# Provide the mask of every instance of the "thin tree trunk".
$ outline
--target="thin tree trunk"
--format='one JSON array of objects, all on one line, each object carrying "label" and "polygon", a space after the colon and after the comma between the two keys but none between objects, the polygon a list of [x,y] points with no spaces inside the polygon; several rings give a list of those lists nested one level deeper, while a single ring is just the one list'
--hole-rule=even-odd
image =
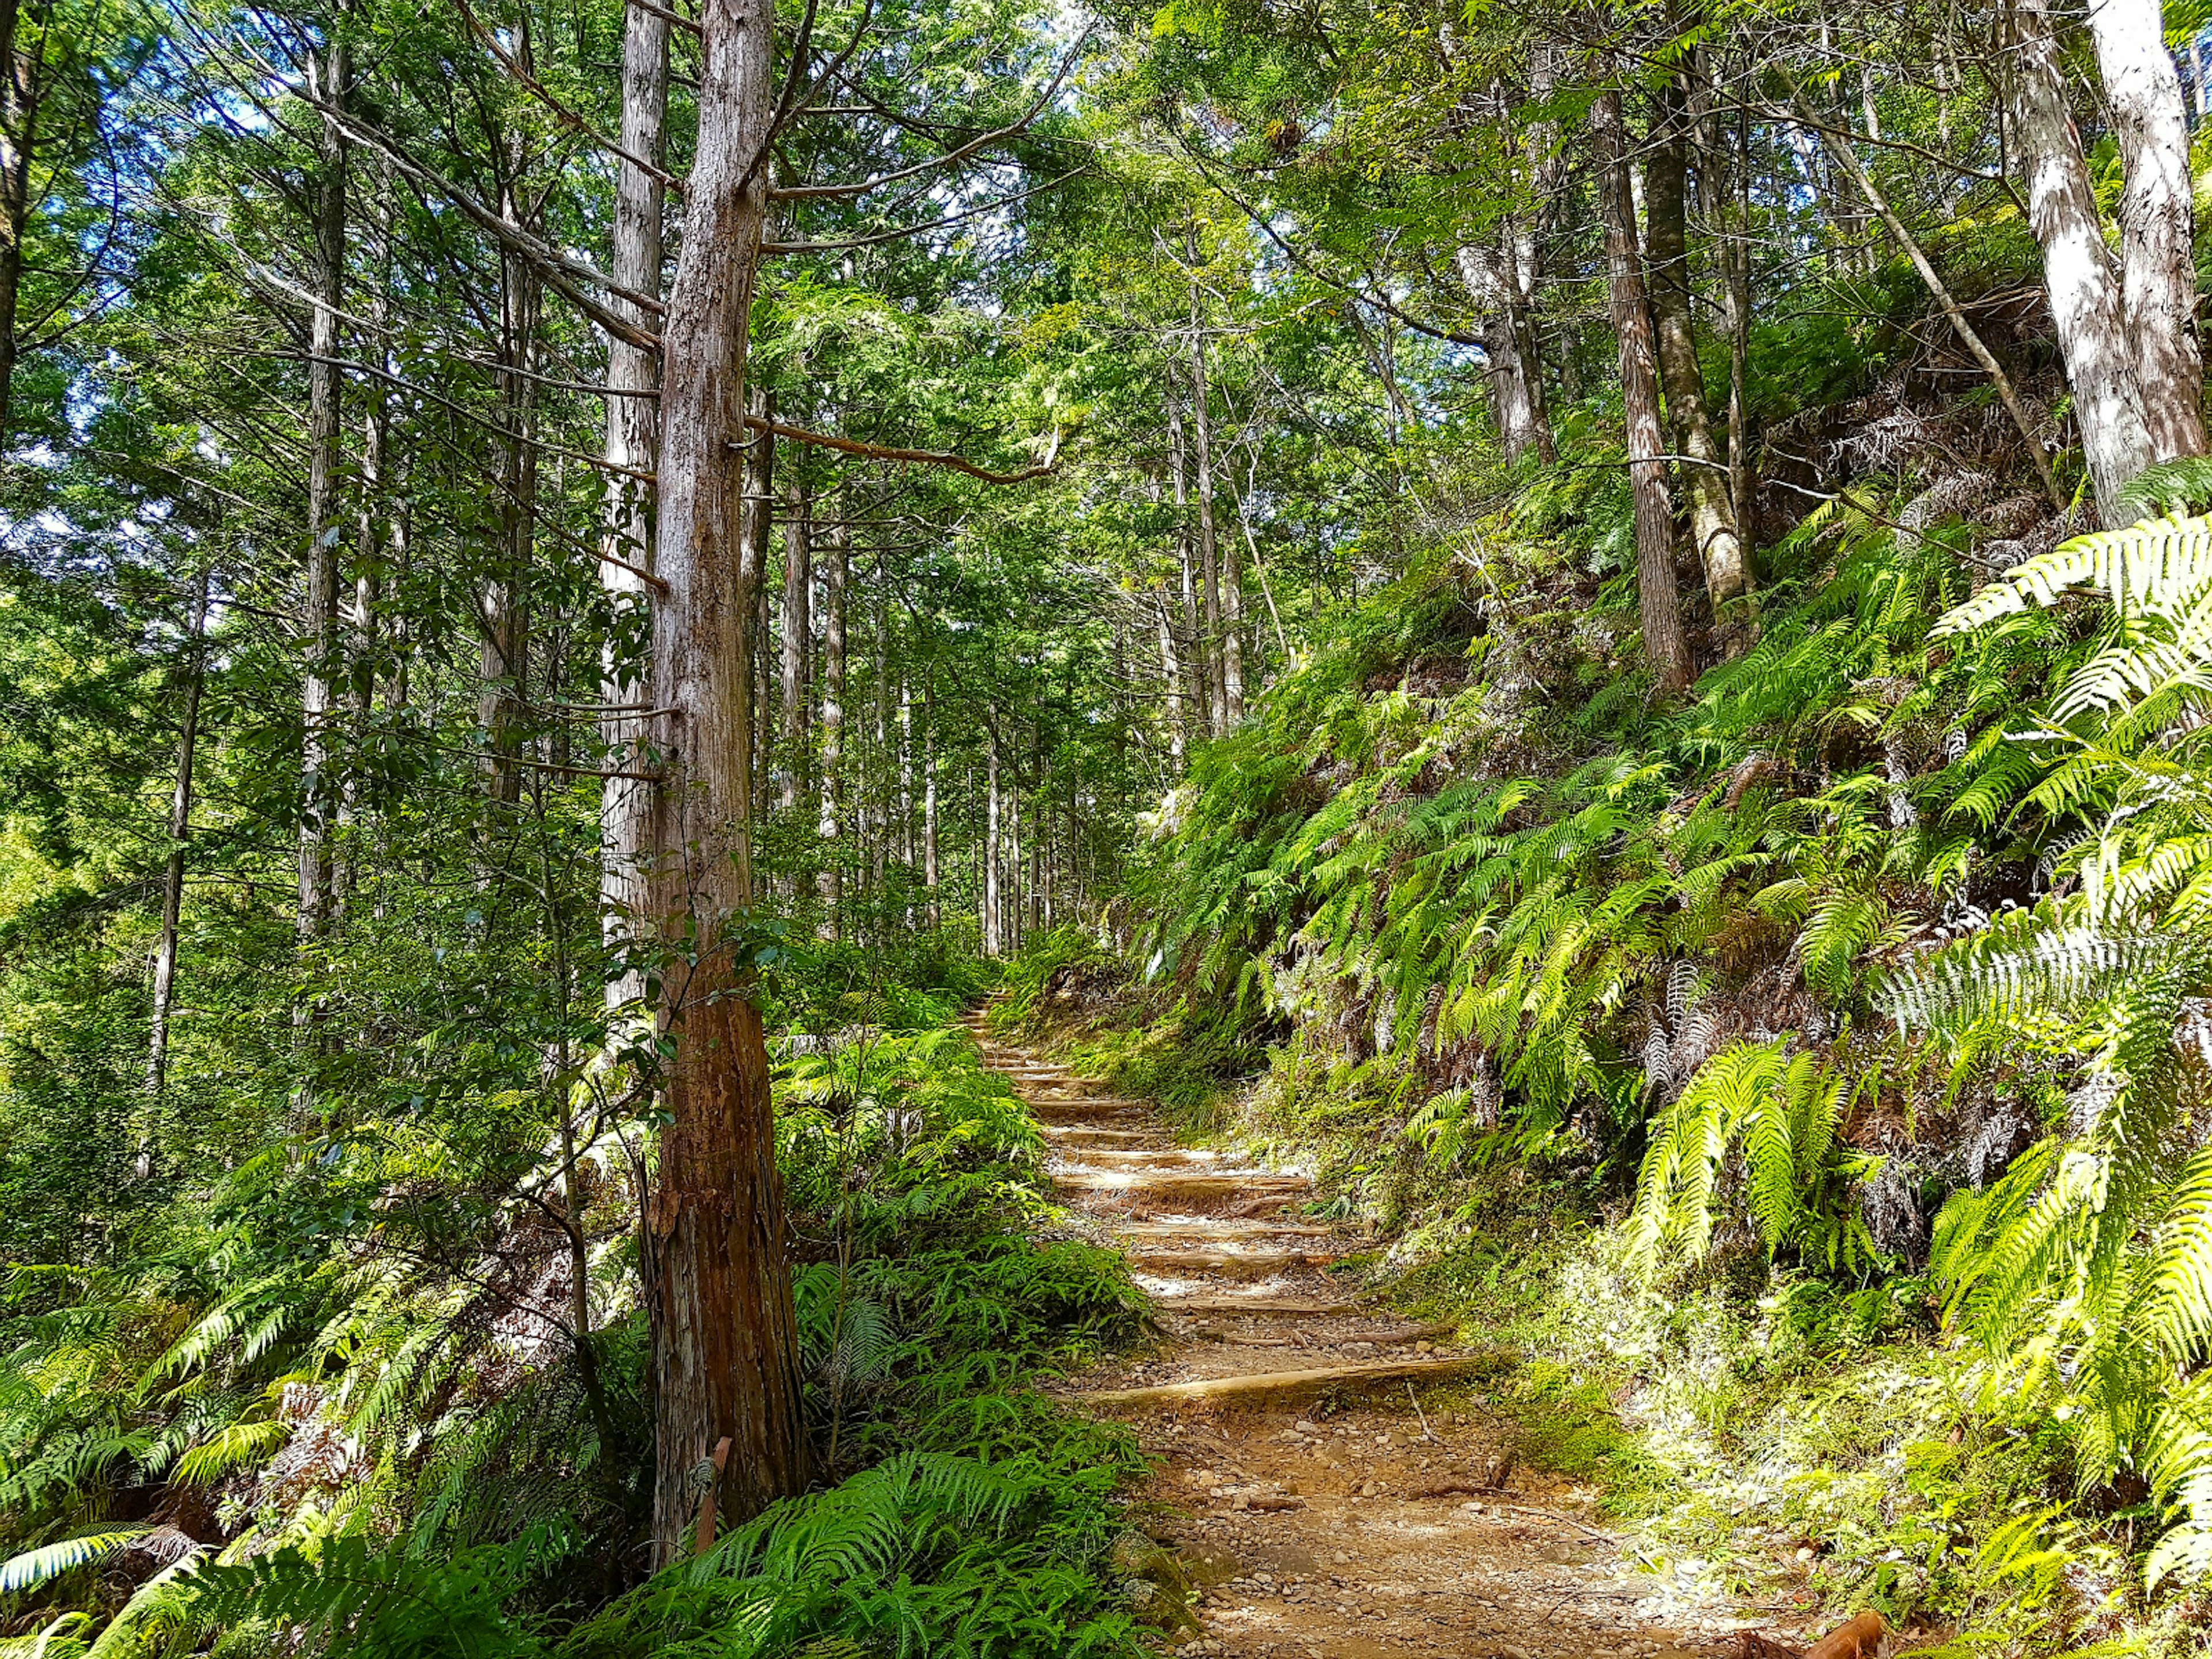
[{"label": "thin tree trunk", "polygon": [[2161,0],[2100,0],[2088,9],[2089,22],[2125,176],[2119,211],[2123,254],[2123,299],[2133,342],[2143,412],[2154,459],[2204,453],[2203,363],[2193,328],[2197,301],[2189,129],[2179,77],[2165,43]]},{"label": "thin tree trunk", "polygon": [[[524,714],[531,648],[530,586],[534,552],[539,462],[536,432],[540,388],[535,360],[541,313],[541,286],[535,265],[517,253],[502,256],[500,400],[504,430],[499,545],[483,594],[479,722],[485,733],[487,797],[496,808],[512,809],[520,801]],[[526,141],[518,135],[510,145],[501,195],[501,220],[525,230]],[[534,56],[526,24],[520,31],[515,53],[526,70]]]},{"label": "thin tree trunk", "polygon": [[1235,568],[1235,549],[1227,561],[1222,559],[1216,522],[1205,339],[1195,281],[1192,284],[1191,367],[1193,457],[1198,510],[1199,549],[1204,576],[1210,674],[1213,688],[1214,734],[1224,735],[1243,719],[1242,647],[1239,631],[1242,606],[1241,578]]},{"label": "thin tree trunk", "polygon": [[1004,953],[1000,884],[1001,782],[996,714],[994,708],[989,712],[986,731],[987,767],[987,797],[985,833],[982,841],[981,878],[981,929],[984,956],[996,959]]},{"label": "thin tree trunk", "polygon": [[[765,821],[772,807],[769,793],[771,720],[769,710],[775,699],[778,674],[769,660],[774,641],[769,597],[773,585],[769,579],[774,521],[775,452],[774,434],[764,428],[754,428],[748,431],[740,564],[756,600],[744,618],[744,656],[754,714],[750,763],[753,786],[752,812],[755,818]],[[774,418],[774,399],[757,385],[749,389],[748,408],[763,419]]]},{"label": "thin tree trunk", "polygon": [[[659,359],[655,352],[610,337],[608,349],[605,453],[616,469],[608,473],[604,541],[611,559],[597,566],[614,622],[602,661],[602,739],[607,752],[601,807],[600,901],[604,939],[613,952],[630,951],[647,908],[647,866],[650,854],[652,792],[641,774],[649,726],[643,707],[644,628],[650,609],[644,572],[652,570],[654,507],[652,488],[640,475],[654,471],[658,448]],[[664,156],[669,57],[668,23],[659,11],[633,3],[625,9],[620,143],[629,158],[617,163],[611,273],[618,287],[657,298],[663,278],[665,191],[655,170]],[[647,992],[643,963],[623,962],[608,978],[605,994],[610,1009],[640,1000]],[[650,320],[633,302],[611,295],[609,303],[628,320],[646,327]]]},{"label": "thin tree trunk", "polygon": [[940,868],[938,771],[933,664],[925,669],[923,716],[924,733],[922,875],[927,899],[926,912],[927,925],[933,933],[942,926],[942,913],[939,897]]},{"label": "thin tree trunk", "polygon": [[2113,274],[2079,136],[2067,106],[2052,19],[2045,0],[2009,0],[2015,37],[2014,131],[2026,173],[2031,224],[2042,247],[2048,295],[2100,514],[2109,525],[2122,517],[2118,492],[2155,458],[2127,330],[2121,289]]},{"label": "thin tree trunk", "polygon": [[[166,1090],[169,1031],[178,953],[183,887],[191,826],[198,715],[204,677],[204,640],[211,573],[204,568],[198,577],[188,615],[188,657],[183,689],[177,759],[168,821],[169,848],[164,877],[162,915],[154,968],[147,1091],[150,1102],[157,1106]],[[137,1172],[143,1179],[153,1172],[151,1125],[139,1140]]]},{"label": "thin tree trunk", "polygon": [[1729,389],[1728,430],[1730,500],[1740,536],[1747,548],[1753,544],[1755,491],[1747,431],[1748,355],[1752,318],[1749,112],[1740,111],[1733,164],[1726,186],[1730,204],[1727,240],[1723,243],[1725,317],[1729,344]]},{"label": "thin tree trunk", "polygon": [[37,140],[37,119],[43,91],[42,65],[37,54],[21,50],[18,42],[19,0],[0,0],[0,453],[4,453],[12,435],[12,380],[17,356],[15,329],[23,257],[23,240],[31,209],[30,167]]},{"label": "thin tree trunk", "polygon": [[[680,1557],[703,1501],[738,1522],[804,1488],[807,1462],[783,1207],[763,1029],[737,939],[723,931],[753,900],[749,683],[743,666],[744,617],[754,601],[741,579],[746,342],[765,207],[765,173],[757,164],[769,140],[775,90],[772,12],[737,0],[705,0],[701,9],[699,129],[681,251],[665,313],[656,554],[663,582],[653,635],[651,699],[664,767],[655,793],[655,855],[648,892],[659,937],[673,955],[663,978],[662,1032],[673,1048],[665,1064],[658,1182],[647,1223],[656,1445],[653,1532],[658,1564]],[[731,1454],[718,1477],[714,1453],[726,1440]]]},{"label": "thin tree trunk", "polygon": [[781,672],[782,775],[780,782],[779,807],[786,815],[795,813],[806,771],[811,691],[808,662],[812,629],[811,611],[812,582],[811,502],[802,483],[795,478],[790,485],[785,525],[785,568],[781,611]]},{"label": "thin tree trunk", "polygon": [[1652,322],[1640,266],[1620,93],[1609,90],[1601,94],[1590,111],[1605,224],[1612,321],[1619,338],[1630,476],[1633,495],[1640,610],[1645,647],[1662,691],[1672,696],[1688,687],[1692,665],[1680,617],[1674,559],[1673,509],[1668,486]]},{"label": "thin tree trunk", "polygon": [[821,748],[817,828],[823,861],[817,876],[817,891],[824,911],[819,931],[825,939],[838,936],[838,907],[842,896],[842,864],[839,846],[844,789],[843,759],[846,684],[846,590],[849,565],[849,533],[841,518],[826,537],[826,551],[817,572],[820,581],[822,677],[819,721]]},{"label": "thin tree trunk", "polygon": [[[341,464],[342,398],[340,317],[344,307],[349,148],[335,117],[325,117],[319,134],[313,204],[315,293],[310,323],[307,518],[308,547],[304,568],[304,624],[308,657],[303,690],[303,795],[298,873],[297,929],[302,941],[319,938],[328,920],[331,896],[331,844],[338,799],[336,709],[340,656],[337,496]],[[340,41],[330,46],[314,67],[321,94],[343,110],[351,80],[348,47]]]},{"label": "thin tree trunk", "polygon": [[[1799,94],[1796,100],[1797,118],[1809,131],[1820,130],[1822,139],[1838,167],[1851,178],[1859,192],[1905,252],[1962,343],[1984,370],[2021,436],[2055,512],[2063,513],[2069,505],[2052,473],[2033,422],[2008,374],[1975,329],[1921,246],[1844,141],[1830,132]],[[1790,118],[1778,110],[1774,112],[1778,120]]]},{"label": "thin tree trunk", "polygon": [[1666,408],[1684,459],[1692,534],[1715,611],[1748,591],[1750,579],[1729,491],[1727,467],[1714,442],[1693,324],[1687,245],[1687,173],[1689,126],[1686,99],[1679,79],[1669,78],[1660,89],[1661,116],[1646,168],[1647,239],[1650,254],[1649,293]]},{"label": "thin tree trunk", "polygon": [[1158,637],[1164,693],[1170,762],[1179,775],[1184,764],[1186,754],[1182,665],[1178,656],[1167,592],[1164,585],[1157,597]]},{"label": "thin tree trunk", "polygon": [[[351,732],[356,744],[367,741],[375,693],[380,598],[385,552],[386,494],[389,431],[389,397],[385,381],[369,375],[366,386],[351,599],[346,621],[346,649]],[[389,159],[378,155],[372,162],[374,182],[368,218],[366,261],[371,289],[364,311],[366,339],[360,349],[383,363],[388,356],[386,328],[390,313],[392,260],[393,175]],[[333,860],[333,911],[342,915],[354,884],[351,858],[341,836],[341,855]],[[361,770],[349,768],[339,788],[338,819],[341,827],[354,823],[360,811]]]},{"label": "thin tree trunk", "polygon": [[1192,693],[1190,707],[1196,715],[1196,728],[1200,734],[1211,733],[1215,725],[1213,690],[1209,666],[1210,654],[1201,623],[1198,596],[1198,561],[1188,509],[1185,436],[1181,401],[1171,386],[1168,400],[1171,465],[1180,570],[1184,638],[1191,643],[1188,667]]}]

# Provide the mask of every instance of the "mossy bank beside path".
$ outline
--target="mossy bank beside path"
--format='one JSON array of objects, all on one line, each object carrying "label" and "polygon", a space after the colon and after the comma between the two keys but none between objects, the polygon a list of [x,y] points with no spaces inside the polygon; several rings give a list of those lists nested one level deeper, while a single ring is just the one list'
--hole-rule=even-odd
[{"label": "mossy bank beside path", "polygon": [[1122,1250],[1155,1307],[1156,1338],[1140,1350],[1074,1379],[1069,1395],[1081,1408],[1130,1420],[1156,1468],[1136,1497],[1116,1561],[1139,1606],[1182,1652],[1290,1659],[1371,1659],[1408,1652],[1519,1658],[1778,1652],[1808,1646],[1837,1621],[1792,1607],[1680,1599],[1598,1516],[1595,1491],[1516,1460],[1516,1426],[1492,1400],[1488,1383],[1517,1364],[1510,1352],[1462,1346],[1450,1326],[1419,1325],[1361,1300],[1353,1282],[1328,1270],[1356,1248],[1348,1236],[1298,1218],[1309,1182],[1227,1151],[1182,1147],[1148,1102],[1115,1097],[1060,1066],[994,1037],[981,1011],[966,1020],[990,1066],[1006,1074],[1045,1127],[1054,1187],[1066,1204]]}]

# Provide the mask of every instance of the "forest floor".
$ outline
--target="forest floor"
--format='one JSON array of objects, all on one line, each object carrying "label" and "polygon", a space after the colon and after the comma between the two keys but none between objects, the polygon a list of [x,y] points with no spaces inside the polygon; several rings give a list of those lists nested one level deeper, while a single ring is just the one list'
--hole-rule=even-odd
[{"label": "forest floor", "polygon": [[1181,1146],[1150,1103],[1122,1098],[990,1036],[979,1012],[968,1021],[988,1065],[1007,1075],[1045,1128],[1056,1190],[1096,1237],[1121,1248],[1155,1308],[1155,1340],[1070,1382],[1070,1403],[1130,1421],[1155,1467],[1130,1512],[1152,1544],[1125,1544],[1119,1567],[1157,1587],[1157,1615],[1182,1653],[1287,1659],[1360,1659],[1431,1652],[1482,1659],[1727,1654],[1759,1650],[1742,1633],[1755,1631],[1795,1648],[1816,1636],[1802,1609],[1683,1599],[1601,1522],[1595,1490],[1517,1462],[1516,1425],[1484,1386],[1515,1363],[1510,1353],[1455,1346],[1443,1328],[1422,1327],[1358,1299],[1358,1273],[1329,1269],[1364,1247],[1332,1228],[1292,1218],[1310,1185],[1229,1152]]}]

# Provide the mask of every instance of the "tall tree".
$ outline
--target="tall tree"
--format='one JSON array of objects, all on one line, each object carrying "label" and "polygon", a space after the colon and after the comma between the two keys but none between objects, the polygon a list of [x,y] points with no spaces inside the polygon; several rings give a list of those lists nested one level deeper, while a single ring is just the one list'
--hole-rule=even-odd
[{"label": "tall tree", "polygon": [[802,1487],[806,1471],[795,1324],[763,1030],[750,991],[744,916],[752,901],[750,686],[744,663],[744,618],[755,600],[743,580],[746,349],[766,204],[765,156],[775,106],[773,10],[738,0],[706,0],[700,11],[699,130],[679,256],[665,318],[657,530],[651,685],[663,771],[655,790],[651,909],[663,952],[660,1024],[673,1048],[662,1079],[665,1121],[648,1222],[656,1435],[653,1532],[657,1559],[665,1563],[684,1551],[701,1504],[714,1492],[722,1514],[742,1519]]}]

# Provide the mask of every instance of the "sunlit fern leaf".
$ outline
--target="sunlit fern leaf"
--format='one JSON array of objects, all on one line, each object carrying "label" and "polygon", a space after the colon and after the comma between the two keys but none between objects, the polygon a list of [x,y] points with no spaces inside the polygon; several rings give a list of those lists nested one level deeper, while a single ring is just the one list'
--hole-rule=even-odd
[{"label": "sunlit fern leaf", "polygon": [[2187,456],[2153,464],[2123,487],[2118,497],[2121,511],[2144,517],[2212,512],[2212,457]]},{"label": "sunlit fern leaf", "polygon": [[1972,631],[2011,614],[2055,604],[2068,590],[2090,585],[2103,592],[2123,612],[2148,608],[2166,609],[2186,603],[2212,582],[2212,518],[2178,516],[2142,521],[2128,527],[2077,537],[2013,568],[1938,619],[1932,632],[1938,635]]},{"label": "sunlit fern leaf", "polygon": [[229,1424],[183,1455],[174,1469],[174,1479],[186,1484],[210,1484],[245,1467],[265,1462],[290,1435],[290,1427],[281,1421]]},{"label": "sunlit fern leaf", "polygon": [[136,1525],[118,1528],[103,1523],[100,1528],[15,1556],[0,1564],[0,1594],[21,1593],[76,1569],[104,1559],[153,1530],[149,1526]]}]

